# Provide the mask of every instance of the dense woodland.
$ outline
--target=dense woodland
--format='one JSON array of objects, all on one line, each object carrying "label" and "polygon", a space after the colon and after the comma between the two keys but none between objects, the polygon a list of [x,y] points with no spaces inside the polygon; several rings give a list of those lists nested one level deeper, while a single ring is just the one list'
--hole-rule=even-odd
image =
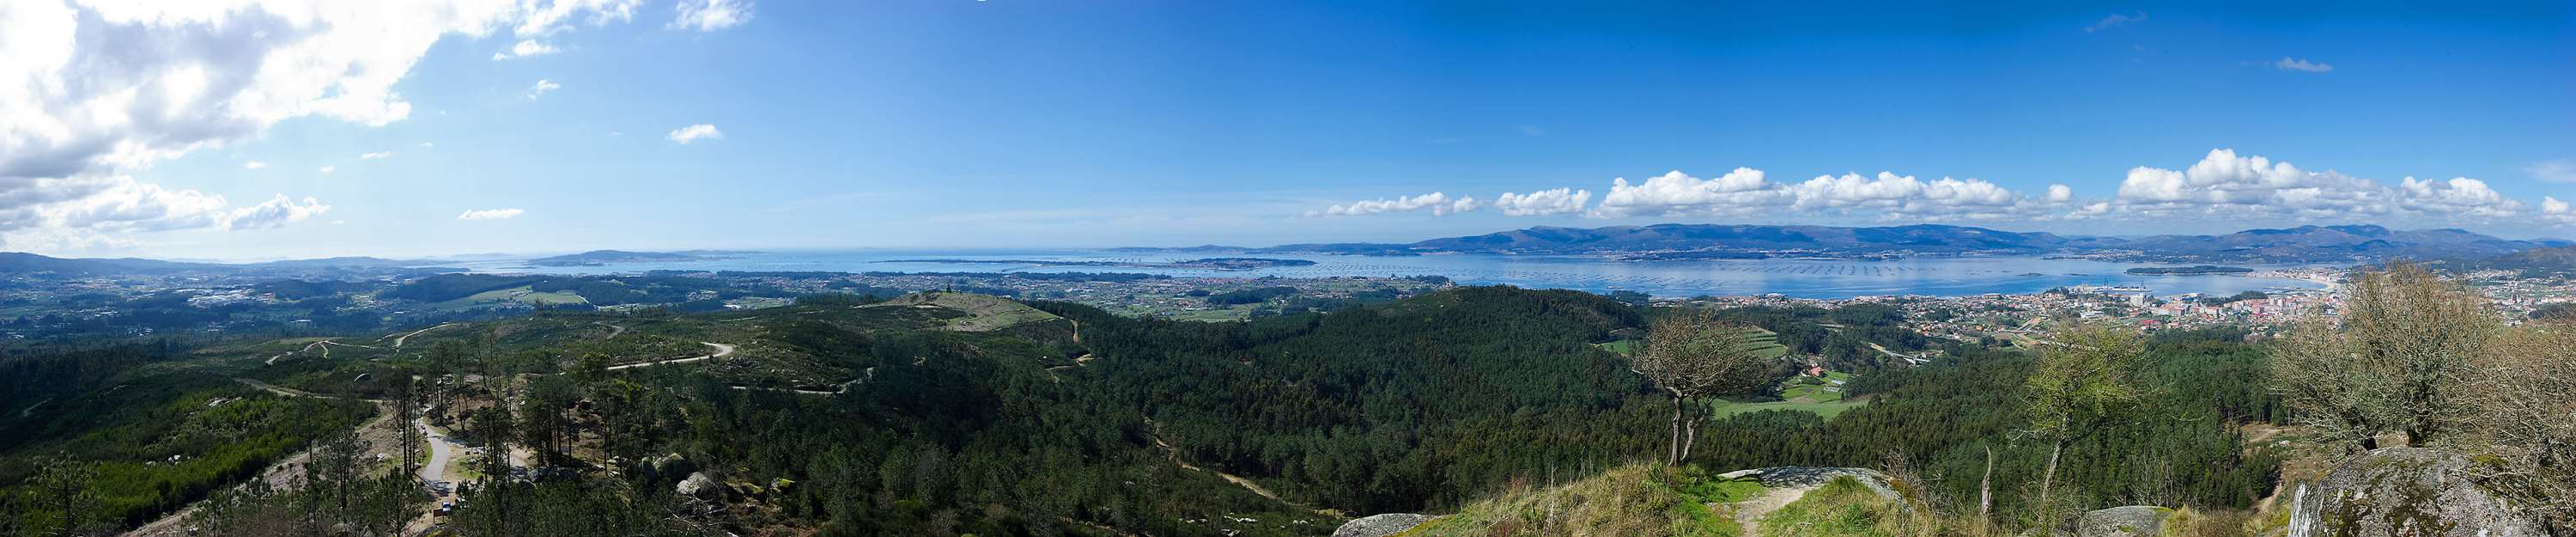
[{"label": "dense woodland", "polygon": [[[758,338],[867,377],[836,397],[735,389],[681,367],[610,373],[571,357],[501,343],[443,344],[427,358],[382,364],[386,377],[539,373],[531,382],[497,385],[328,387],[372,397],[418,388],[431,397],[514,401],[458,417],[451,425],[480,445],[519,443],[568,468],[529,479],[471,482],[451,528],[463,535],[694,535],[768,527],[818,527],[827,535],[1197,535],[1316,535],[1355,514],[1448,511],[1516,483],[1565,481],[1662,454],[1672,400],[1600,343],[1635,337],[1660,311],[1581,292],[1470,287],[1384,304],[1220,323],[1122,317],[1073,303],[1032,303],[1079,325],[1079,343],[1040,333],[885,329],[820,317],[771,325]],[[1928,477],[1938,502],[1971,503],[1991,448],[1996,483],[2031,484],[2048,445],[2024,435],[2021,409],[2032,353],[1943,342],[1944,360],[1912,368],[1891,365],[1867,344],[1907,350],[1931,347],[1893,308],[1864,304],[1831,309],[1749,308],[1719,312],[1719,318],[1772,330],[1791,352],[1820,354],[1834,368],[1861,372],[1847,395],[1872,401],[1829,422],[1802,411],[1741,414],[1700,428],[1689,464],[1710,469],[1807,465],[1913,468]],[[90,421],[11,422],[0,444],[0,476],[20,534],[40,529],[45,465],[69,461],[90,471],[97,524],[130,525],[211,494],[237,522],[286,513],[305,521],[385,519],[362,506],[312,512],[313,488],[214,494],[214,488],[365,418],[367,405],[276,398],[218,380],[168,383],[125,402],[84,402],[114,414]],[[2068,505],[2147,503],[2242,508],[2268,493],[2276,480],[2276,457],[2246,444],[2234,424],[2283,421],[2283,409],[2266,390],[2264,354],[2237,332],[2161,333],[2135,381],[2149,389],[2136,418],[2072,432],[2059,482]],[[148,364],[179,359],[178,350],[123,346],[8,359],[0,409],[98,391]],[[153,424],[152,409],[204,404],[212,397],[244,398],[230,435],[175,434],[198,423]],[[675,483],[696,470],[757,489],[760,508],[727,507],[672,493]],[[1999,516],[2034,518],[2027,490],[1998,490]],[[1278,494],[1276,501],[1175,462],[1244,477]],[[863,295],[812,295],[801,300],[840,311],[875,300]],[[587,442],[615,463],[594,468],[557,452]],[[181,452],[196,464],[149,468],[129,463]],[[362,490],[376,474],[350,473],[327,490]],[[1079,353],[1096,358],[1080,367],[1052,357]],[[139,441],[160,437],[202,438],[195,444]]]}]

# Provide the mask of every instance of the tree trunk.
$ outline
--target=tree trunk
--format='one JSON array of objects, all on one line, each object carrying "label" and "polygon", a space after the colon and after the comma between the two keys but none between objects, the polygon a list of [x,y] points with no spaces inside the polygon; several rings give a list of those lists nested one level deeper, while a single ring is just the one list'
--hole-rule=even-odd
[{"label": "tree trunk", "polygon": [[1674,398],[1675,403],[1671,426],[1671,443],[1668,455],[1668,465],[1676,464],[1680,461],[1681,453],[1682,428],[1684,405],[1682,397],[1676,392]]},{"label": "tree trunk", "polygon": [[1991,481],[1995,458],[1995,454],[1992,446],[1986,446],[1986,465],[1979,489],[1979,504],[1978,519],[1981,526],[1991,523],[1990,512],[1992,500],[1991,489]]},{"label": "tree trunk", "polygon": [[1686,462],[1690,457],[1695,447],[1696,432],[1702,420],[1693,415],[1690,419],[1685,420],[1684,429],[1685,433],[1682,445],[1681,456],[1677,463]]},{"label": "tree trunk", "polygon": [[2042,510],[2042,520],[2054,525],[2054,508],[2050,502],[2055,473],[2058,469],[2065,439],[2061,437],[2053,441],[2049,459],[2044,471],[2038,504]]}]

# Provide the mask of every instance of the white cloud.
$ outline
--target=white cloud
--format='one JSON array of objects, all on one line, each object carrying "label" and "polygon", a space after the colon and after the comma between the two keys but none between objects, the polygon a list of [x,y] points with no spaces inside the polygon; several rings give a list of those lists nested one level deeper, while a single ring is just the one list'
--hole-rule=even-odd
[{"label": "white cloud", "polygon": [[1536,191],[1525,195],[1506,192],[1497,197],[1494,204],[1503,214],[1510,216],[1543,216],[1581,213],[1593,195],[1587,190],[1576,190],[1568,188],[1557,189]]},{"label": "white cloud", "polygon": [[[199,149],[228,146],[257,138],[267,127],[291,118],[318,117],[372,127],[402,121],[414,110],[394,88],[433,45],[452,36],[474,41],[505,30],[530,47],[545,48],[534,39],[561,31],[576,19],[598,24],[629,19],[640,0],[460,0],[449,2],[318,2],[287,0],[241,0],[225,2],[135,2],[96,0],[10,0],[0,7],[0,103],[0,232],[53,244],[116,244],[124,239],[88,237],[99,229],[256,228],[321,210],[320,202],[265,202],[236,218],[228,208],[220,219],[208,204],[218,196],[146,188],[130,174]],[[162,214],[142,221],[123,216]]]},{"label": "white cloud", "polygon": [[510,48],[500,52],[496,52],[491,58],[495,61],[549,54],[560,51],[557,47],[531,39],[524,39],[514,44]]},{"label": "white cloud", "polygon": [[673,130],[666,134],[667,139],[682,144],[690,144],[702,139],[720,139],[724,137],[723,133],[714,126],[709,124],[695,124]]},{"label": "white cloud", "polygon": [[319,173],[328,174],[334,172],[337,168],[334,166],[325,165],[318,168],[317,171]]},{"label": "white cloud", "polygon": [[536,99],[543,94],[552,90],[559,89],[561,85],[546,79],[540,79],[526,91],[526,98],[532,100]]},{"label": "white cloud", "polygon": [[2510,217],[2520,213],[2524,206],[2520,201],[2507,198],[2490,188],[2484,181],[2462,177],[2445,180],[2418,180],[2410,176],[2403,178],[2396,192],[2399,194],[2393,207],[2400,211],[2437,216],[2461,216],[2495,218]]},{"label": "white cloud", "polygon": [[390,151],[381,151],[379,152],[372,152],[364,153],[359,156],[360,159],[371,160],[389,158],[396,155]]},{"label": "white cloud", "polygon": [[2147,21],[2147,15],[2140,10],[2133,15],[2125,14],[2112,14],[2085,28],[2085,32],[2092,33],[2129,23]]},{"label": "white cloud", "polygon": [[1820,176],[1792,187],[1797,196],[1792,208],[1811,212],[1841,215],[1875,215],[1888,220],[1956,218],[1987,219],[2014,217],[2029,205],[2023,197],[1995,184],[1977,179],[1960,180],[1945,177],[1931,182],[1882,171],[1871,179],[1853,173],[1837,176]]},{"label": "white cloud", "polygon": [[1343,205],[1333,205],[1324,210],[1305,213],[1308,217],[1331,216],[1359,216],[1406,211],[1429,210],[1436,216],[1473,211],[1482,207],[1471,197],[1450,198],[1440,191],[1416,196],[1401,196],[1397,198],[1361,201]]},{"label": "white cloud", "polygon": [[1593,213],[1599,217],[1612,217],[1701,214],[1716,215],[1739,215],[1763,208],[1785,205],[1796,201],[1797,194],[1778,184],[1766,181],[1761,170],[1740,167],[1719,178],[1700,179],[1676,170],[1633,185],[1624,178],[1614,178],[1613,186]]},{"label": "white cloud", "polygon": [[2053,184],[2048,187],[2045,199],[2047,203],[2063,203],[2072,200],[2072,190],[2068,185],[2060,184]]},{"label": "white cloud", "polygon": [[422,142],[417,145],[423,148],[432,148],[436,145],[432,142]]},{"label": "white cloud", "polygon": [[2531,177],[2544,181],[2566,183],[2576,183],[2576,162],[2565,159],[2559,159],[2535,163],[2523,168]]},{"label": "white cloud", "polygon": [[2131,170],[2121,186],[2116,208],[2124,216],[2148,217],[2197,216],[2280,221],[2388,217],[2424,222],[2509,221],[2529,215],[2523,202],[2503,196],[2481,180],[2462,177],[2445,180],[2419,180],[2409,176],[2393,185],[2331,171],[2310,172],[2287,162],[2276,162],[2260,156],[2242,156],[2229,149],[2216,149],[2184,171],[2141,166]]},{"label": "white cloud", "polygon": [[268,201],[254,206],[236,209],[227,215],[226,227],[237,230],[279,227],[289,222],[300,221],[329,211],[330,207],[311,197],[303,198],[300,202],[279,194]]},{"label": "white cloud", "polygon": [[257,170],[267,167],[267,163],[260,161],[249,161],[244,164],[245,169]]},{"label": "white cloud", "polygon": [[2284,57],[2271,63],[2272,67],[2279,70],[2318,73],[2330,72],[2334,69],[2332,65],[2320,62],[2311,62],[2307,60]]},{"label": "white cloud", "polygon": [[725,0],[681,0],[676,18],[668,25],[672,28],[684,28],[707,32],[729,28],[749,21],[753,18],[752,5],[747,1]]},{"label": "white cloud", "polygon": [[2569,203],[2552,197],[2544,196],[2538,215],[2542,220],[2563,225],[2576,224],[2576,208],[2571,208]]},{"label": "white cloud", "polygon": [[523,209],[511,208],[492,209],[466,210],[456,218],[460,220],[484,220],[507,219],[513,218],[524,213]]}]

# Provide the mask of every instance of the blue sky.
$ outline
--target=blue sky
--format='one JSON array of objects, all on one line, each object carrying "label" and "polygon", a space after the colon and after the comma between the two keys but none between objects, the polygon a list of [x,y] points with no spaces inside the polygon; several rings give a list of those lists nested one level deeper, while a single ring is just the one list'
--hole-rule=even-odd
[{"label": "blue sky", "polygon": [[[2343,3],[1843,5],[1810,10],[1764,3],[1216,2],[487,0],[310,8],[244,0],[119,8],[35,0],[0,8],[0,83],[32,88],[1,93],[0,214],[0,249],[62,254],[236,259],[673,248],[1113,246],[1410,240],[1527,227],[1691,222],[1880,225],[1929,222],[2096,234],[2211,233],[2260,226],[2362,222],[2402,227],[2461,227],[2513,237],[2576,236],[2576,153],[2576,8],[2560,2],[2431,7]],[[720,135],[677,140],[695,124]],[[76,27],[60,38],[33,29]]]}]

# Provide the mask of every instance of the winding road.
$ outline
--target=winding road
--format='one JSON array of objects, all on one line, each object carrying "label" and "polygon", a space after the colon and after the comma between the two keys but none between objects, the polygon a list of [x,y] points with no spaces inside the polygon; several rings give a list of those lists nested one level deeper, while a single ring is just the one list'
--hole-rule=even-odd
[{"label": "winding road", "polygon": [[708,360],[729,355],[736,351],[736,347],[732,345],[708,342],[700,342],[716,350],[713,354],[692,357],[639,363],[608,367],[606,370],[620,370],[661,365],[694,362]]}]

